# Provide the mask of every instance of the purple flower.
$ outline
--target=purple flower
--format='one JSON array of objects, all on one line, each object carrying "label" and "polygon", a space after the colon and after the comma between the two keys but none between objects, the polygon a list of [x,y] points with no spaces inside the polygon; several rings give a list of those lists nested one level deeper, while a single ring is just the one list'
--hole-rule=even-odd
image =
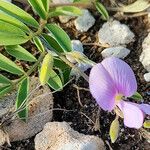
[{"label": "purple flower", "polygon": [[114,57],[110,57],[105,59],[100,63],[96,64],[91,70],[89,80],[90,91],[97,102],[102,109],[109,111],[113,110],[117,105],[123,113],[124,117],[124,124],[129,127],[132,128],[139,128],[142,126],[145,114],[150,114],[150,105],[146,104],[139,104],[128,102],[122,100],[123,98],[132,96],[137,90],[137,84],[135,76],[130,66],[126,63],[120,59]]}]

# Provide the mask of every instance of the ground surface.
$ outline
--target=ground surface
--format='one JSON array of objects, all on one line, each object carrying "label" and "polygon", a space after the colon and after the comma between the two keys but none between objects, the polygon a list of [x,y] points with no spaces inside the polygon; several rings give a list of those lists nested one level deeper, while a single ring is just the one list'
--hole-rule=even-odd
[{"label": "ground surface", "polygon": [[[80,77],[78,81],[74,81],[64,88],[63,92],[55,93],[54,98],[55,108],[60,108],[72,111],[54,111],[54,116],[53,121],[65,121],[70,122],[72,128],[80,132],[81,133],[95,135],[101,137],[104,141],[106,145],[107,149],[120,150],[149,150],[150,146],[148,142],[142,137],[139,131],[132,129],[125,128],[123,125],[122,120],[120,120],[121,125],[121,129],[119,137],[115,144],[111,144],[110,139],[108,134],[109,132],[109,127],[114,117],[113,113],[108,113],[101,110],[99,114],[97,103],[95,101],[92,97],[89,92],[80,89],[80,96],[83,107],[78,103],[77,90],[73,86],[73,84],[77,85],[80,87],[88,88],[88,83]],[[149,103],[150,83],[146,83],[143,78],[143,74],[147,72],[139,61],[139,57],[142,51],[141,45],[144,38],[148,33],[148,23],[146,17],[137,17],[139,18],[125,19],[121,20],[121,22],[127,24],[130,28],[136,35],[135,42],[128,45],[128,48],[131,49],[131,53],[129,55],[125,60],[131,66],[134,71],[138,81],[138,92],[143,96],[146,103]],[[100,18],[99,14],[93,13],[95,18],[96,18],[96,22],[94,26],[86,33],[80,33],[76,31],[74,26],[72,22],[68,22],[67,24],[60,24],[63,28],[69,35],[73,39],[77,39],[82,41],[82,43],[98,43],[96,36],[99,29],[104,22]],[[100,52],[104,49],[96,45],[85,45],[84,47],[85,53],[89,58],[96,62],[101,62],[102,60]],[[34,138],[33,138],[18,142],[12,143],[12,148],[4,147],[4,149],[19,150],[34,150]],[[94,124],[92,123],[97,121],[96,120],[100,122],[100,131],[94,129]],[[60,23],[56,17],[55,22]],[[86,72],[89,74],[89,71]]]}]

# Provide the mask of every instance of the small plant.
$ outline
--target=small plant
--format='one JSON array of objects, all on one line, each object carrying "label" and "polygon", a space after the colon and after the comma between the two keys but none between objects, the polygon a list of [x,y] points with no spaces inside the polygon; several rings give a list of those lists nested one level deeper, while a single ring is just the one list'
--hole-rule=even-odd
[{"label": "small plant", "polygon": [[[129,127],[134,128],[139,128],[142,126],[145,114],[150,114],[149,109],[149,105],[143,104],[138,104],[127,102],[126,103],[127,97],[132,97],[137,99],[141,99],[140,94],[136,93],[137,89],[137,85],[135,77],[130,67],[124,62],[116,58],[110,58],[106,59],[99,64],[96,64],[80,53],[76,52],[72,49],[71,40],[64,30],[54,23],[48,23],[49,18],[61,15],[79,16],[83,13],[77,6],[85,7],[94,6],[101,14],[103,20],[108,20],[109,16],[107,11],[103,5],[96,0],[74,0],[74,3],[70,4],[54,4],[50,3],[50,0],[28,0],[29,3],[39,17],[39,22],[26,12],[13,4],[0,0],[0,45],[4,51],[3,52],[8,54],[17,60],[28,62],[31,64],[25,72],[24,68],[19,66],[5,55],[0,52],[0,69],[10,73],[16,75],[16,79],[11,80],[1,74],[0,75],[0,98],[14,89],[18,89],[18,92],[16,102],[16,109],[14,113],[17,113],[20,119],[26,121],[28,114],[28,107],[27,107],[29,95],[29,86],[30,82],[29,78],[32,73],[38,72],[41,85],[49,85],[53,90],[57,91],[62,90],[65,84],[69,81],[70,73],[72,68],[77,70],[85,80],[89,81],[90,90],[99,105],[102,109],[110,111],[114,110],[116,114],[116,119],[112,122],[110,130],[110,135],[113,143],[116,140],[119,132],[119,122],[118,120],[119,116],[124,118],[124,124]],[[77,67],[73,64],[81,62],[88,63],[94,65],[90,74],[90,78]],[[36,45],[37,53],[34,55],[27,50],[25,49],[23,44],[27,43]],[[148,127],[149,123],[145,121],[145,126]]]},{"label": "small plant", "polygon": [[101,63],[100,63],[94,66],[91,71],[90,74],[89,80],[90,90],[93,96],[94,97],[101,108],[106,111],[110,111],[114,110],[116,114],[116,118],[115,119],[112,123],[110,129],[110,133],[111,141],[114,142],[117,138],[119,131],[119,123],[118,118],[120,117],[124,119],[124,123],[126,127],[138,129],[142,127],[145,115],[146,114],[150,115],[150,105],[146,104],[138,104],[130,102],[127,102],[129,96],[130,97],[131,97],[139,99],[139,95],[139,94],[136,93],[137,89],[137,84],[135,76],[132,70],[128,64],[117,58],[112,57],[104,59]]}]

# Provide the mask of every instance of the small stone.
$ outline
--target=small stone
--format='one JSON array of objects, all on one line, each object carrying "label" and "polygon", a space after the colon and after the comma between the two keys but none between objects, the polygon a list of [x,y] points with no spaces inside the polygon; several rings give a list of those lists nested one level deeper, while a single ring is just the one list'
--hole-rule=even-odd
[{"label": "small stone", "polygon": [[73,130],[69,125],[68,123],[64,122],[50,122],[45,125],[43,131],[36,135],[35,140],[35,150],[105,150],[104,143],[101,139],[95,136],[85,135]]},{"label": "small stone", "polygon": [[[52,119],[53,112],[50,110],[53,109],[53,97],[51,92],[48,86],[43,86],[43,87],[39,89],[31,95],[29,105],[29,115],[26,122],[24,122],[17,117],[17,116],[12,119],[9,124],[3,127],[4,131],[9,135],[10,141],[10,142],[17,141],[21,141],[21,140],[29,138],[33,136],[42,130],[44,126],[47,122],[51,121]],[[12,93],[8,95],[1,100],[0,99],[0,110],[4,109],[7,110],[11,108],[13,108],[16,98],[17,94],[17,92],[12,92]],[[39,79],[36,77],[32,77],[30,80],[30,92],[36,88],[39,84]],[[4,102],[5,99],[10,102]],[[0,137],[2,136],[0,131]],[[3,106],[1,103],[4,103]],[[3,113],[6,111],[2,111]]]},{"label": "small stone", "polygon": [[150,82],[150,71],[149,73],[145,73],[144,76],[144,78],[146,82]]},{"label": "small stone", "polygon": [[83,43],[82,45],[81,41],[77,40],[73,40],[71,41],[73,50],[83,53],[84,49],[83,48]]},{"label": "small stone", "polygon": [[149,45],[150,41],[150,32],[148,35],[144,40],[142,44],[143,51],[142,52],[140,56],[140,60],[139,60],[142,64],[145,69],[149,72],[150,72],[150,43]]},{"label": "small stone", "polygon": [[78,31],[85,32],[89,30],[95,23],[95,19],[87,9],[83,9],[83,11],[82,9],[83,15],[78,17],[79,18],[75,19],[74,24],[75,22],[75,26]]},{"label": "small stone", "polygon": [[100,44],[104,45],[109,44],[109,46],[113,47],[114,46],[126,46],[126,44],[127,44],[134,41],[134,38],[135,36],[133,32],[131,32],[128,26],[124,24],[122,24],[118,21],[114,20],[115,21],[111,20],[107,22],[106,22],[99,31],[98,34],[98,36]]},{"label": "small stone", "polygon": [[71,3],[75,0],[52,0],[53,3],[58,4],[67,3]]},{"label": "small stone", "polygon": [[102,53],[101,53],[104,58],[113,56],[118,58],[122,58],[123,59],[129,55],[130,51],[130,50],[121,46],[117,47],[115,47],[107,48],[102,51]]}]

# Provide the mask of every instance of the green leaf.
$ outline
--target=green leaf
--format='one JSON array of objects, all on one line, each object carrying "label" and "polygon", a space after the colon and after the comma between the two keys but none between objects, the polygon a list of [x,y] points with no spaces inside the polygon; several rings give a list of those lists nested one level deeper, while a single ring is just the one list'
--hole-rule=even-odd
[{"label": "green leaf", "polygon": [[53,57],[49,52],[44,58],[42,64],[40,72],[40,78],[39,76],[41,84],[41,85],[45,85],[49,79],[50,77],[50,72],[52,71],[53,65]]},{"label": "green leaf", "polygon": [[99,3],[101,2],[96,2],[95,4],[96,8],[102,16],[102,19],[105,20],[109,20],[109,15],[106,9],[103,5],[104,4]]},{"label": "green leaf", "polygon": [[150,7],[150,4],[148,0],[138,0],[133,3],[129,5],[121,7],[120,10],[124,12],[131,13],[135,13],[143,11]]},{"label": "green leaf", "polygon": [[68,52],[72,51],[71,41],[69,37],[64,30],[55,24],[47,24],[46,27],[47,29],[52,35],[62,48],[63,50]]},{"label": "green leaf", "polygon": [[111,123],[109,134],[111,139],[112,144],[113,143],[117,140],[119,132],[119,122],[117,118]]},{"label": "green leaf", "polygon": [[49,10],[49,6],[50,0],[41,0],[46,11],[47,13]]},{"label": "green leaf", "polygon": [[4,70],[13,74],[21,75],[25,72],[20,68],[13,62],[6,57],[4,55],[0,54],[0,69]]},{"label": "green leaf", "polygon": [[56,51],[60,53],[65,52],[63,48],[62,50],[62,47],[60,45],[53,36],[45,34],[42,34],[43,37],[45,42],[47,43],[45,44],[49,47],[48,48],[54,51]]},{"label": "green leaf", "polygon": [[43,7],[43,2],[40,0],[28,0],[28,1],[32,7],[41,18],[45,20],[46,18],[46,12],[44,6]]},{"label": "green leaf", "polygon": [[63,7],[58,7],[49,13],[49,16],[52,17],[61,15],[70,16],[78,16],[82,15],[82,13],[81,9],[78,8],[74,6],[61,6]]},{"label": "green leaf", "polygon": [[9,3],[4,0],[0,0],[0,10],[4,12],[13,17],[14,17],[22,22],[23,22],[28,25],[33,27],[38,28],[39,26],[38,22],[30,15],[26,12],[15,5],[11,3]]},{"label": "green leaf", "polygon": [[27,103],[27,98],[29,90],[29,79],[28,77],[24,79],[23,79],[19,86],[19,88],[16,101],[16,110],[20,108],[22,108],[22,107],[24,103],[25,107],[23,107],[24,109],[18,112],[18,114],[19,118],[23,120],[24,121],[26,121],[28,114],[28,109],[26,105],[27,105],[26,101]]},{"label": "green leaf", "polygon": [[67,83],[69,81],[71,69],[70,66],[69,66],[61,60],[59,58],[55,58],[54,61],[54,66],[59,69],[60,69],[63,76],[63,80],[62,78],[63,81],[63,84]]},{"label": "green leaf", "polygon": [[12,86],[10,85],[6,85],[8,86],[0,87],[0,98],[11,91],[12,90]]},{"label": "green leaf", "polygon": [[15,57],[20,60],[23,60],[33,62],[37,61],[37,60],[34,56],[21,46],[19,45],[13,45],[11,46],[6,46],[6,51],[11,55]]},{"label": "green leaf", "polygon": [[146,120],[143,125],[145,127],[143,128],[147,128],[150,129],[150,120]]},{"label": "green leaf", "polygon": [[33,40],[36,46],[40,52],[44,52],[45,50],[45,49],[39,37],[38,38],[37,36],[33,38]]},{"label": "green leaf", "polygon": [[29,39],[29,37],[19,28],[13,25],[6,22],[0,21],[0,45],[15,45],[24,43],[28,41]]},{"label": "green leaf", "polygon": [[51,88],[57,91],[58,90],[59,90],[63,89],[63,85],[61,79],[60,78],[54,70],[51,70],[50,73],[50,77],[47,83]]},{"label": "green leaf", "polygon": [[21,29],[25,32],[28,33],[30,33],[30,29],[23,23],[17,19],[16,19],[13,17],[6,14],[1,11],[0,12],[0,20],[11,24]]},{"label": "green leaf", "polygon": [[4,84],[8,86],[9,85],[12,83],[11,80],[10,80],[6,77],[1,74],[0,75],[0,84]]},{"label": "green leaf", "polygon": [[143,97],[139,94],[141,93],[136,92],[135,94],[130,97],[131,98],[138,101],[143,100]]}]

